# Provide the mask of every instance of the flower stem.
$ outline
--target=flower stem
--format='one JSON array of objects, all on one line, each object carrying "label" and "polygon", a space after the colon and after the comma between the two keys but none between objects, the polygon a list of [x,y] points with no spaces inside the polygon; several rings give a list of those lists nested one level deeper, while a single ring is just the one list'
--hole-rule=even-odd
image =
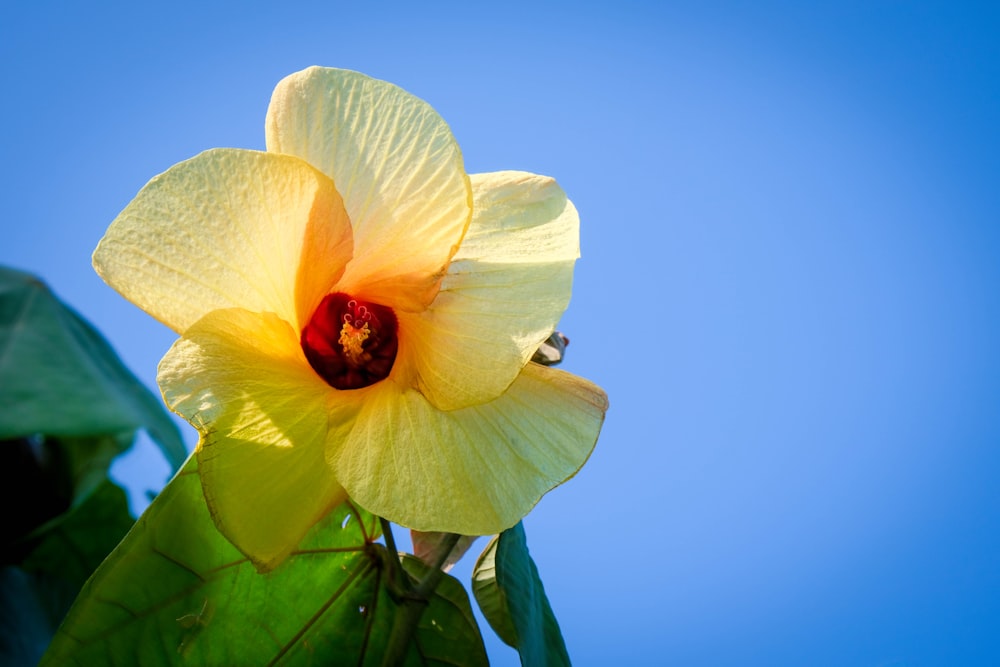
[{"label": "flower stem", "polygon": [[[421,616],[444,573],[441,568],[460,537],[457,533],[447,536],[437,562],[415,586],[404,576],[402,581],[404,593],[400,598],[382,662],[382,667],[395,667],[403,663]],[[398,553],[395,548],[389,523],[381,518],[383,533],[386,537],[386,543],[395,564],[390,563],[390,568],[399,568]]]},{"label": "flower stem", "polygon": [[382,517],[379,517],[380,524],[385,541],[387,551],[389,552],[388,567],[388,578],[390,589],[394,591],[400,590],[401,591],[409,589],[408,583],[402,573],[399,563],[399,553],[396,546],[390,522]]}]

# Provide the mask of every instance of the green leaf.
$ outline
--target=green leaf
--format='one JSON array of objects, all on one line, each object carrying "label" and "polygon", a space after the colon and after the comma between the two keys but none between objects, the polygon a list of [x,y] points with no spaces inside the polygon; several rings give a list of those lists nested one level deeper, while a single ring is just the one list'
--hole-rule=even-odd
[{"label": "green leaf", "polygon": [[511,647],[518,648],[518,636],[512,621],[506,598],[506,592],[498,586],[496,572],[496,560],[497,548],[500,536],[496,535],[490,541],[479,557],[473,571],[472,580],[472,590],[483,615],[499,638]]},{"label": "green leaf", "polygon": [[[420,619],[416,632],[416,647],[411,653],[410,662],[419,665],[441,665],[471,667],[488,664],[488,660],[477,623],[465,587],[452,576],[443,576]],[[415,583],[428,575],[430,567],[417,557],[405,554],[402,561],[403,568]],[[414,662],[413,653],[417,654],[422,661]],[[456,651],[456,647],[466,647],[460,652]]]},{"label": "green leaf", "polygon": [[504,642],[518,650],[522,664],[526,667],[570,665],[570,660],[557,621],[545,594],[537,569],[528,552],[523,525],[519,524],[493,538],[481,555],[474,569],[472,588],[483,615],[497,634]]},{"label": "green leaf", "polygon": [[129,512],[127,496],[122,488],[106,478],[81,504],[44,527],[32,536],[33,549],[19,566],[27,572],[46,572],[54,574],[71,586],[73,591],[79,591],[89,577],[129,531],[135,521]]},{"label": "green leaf", "polygon": [[[376,518],[346,502],[316,525],[282,565],[267,574],[259,574],[251,563],[215,530],[202,494],[194,456],[159,495],[123,541],[87,583],[43,659],[41,665],[139,664],[151,667],[162,665],[378,665],[400,604],[388,585],[385,565],[389,556],[384,546],[373,541],[378,536]],[[429,605],[405,665],[478,664],[484,651],[460,583],[443,583]]]},{"label": "green leaf", "polygon": [[106,478],[82,503],[36,531],[18,546],[18,553],[28,553],[26,557],[16,559],[20,567],[6,567],[0,570],[0,664],[32,666],[36,665],[83,584],[128,531],[134,521],[129,512],[125,491]]},{"label": "green leaf", "polygon": [[0,663],[6,667],[34,667],[42,656],[59,623],[77,591],[54,575],[43,573],[29,573],[17,567],[0,567]]},{"label": "green leaf", "polygon": [[[109,483],[106,472],[113,458],[131,445],[132,437],[100,436],[75,438],[35,437],[0,441],[0,564],[18,564],[37,543],[47,524],[57,524],[67,517],[65,513],[87,502],[96,490]],[[122,505],[121,510],[127,522],[117,535],[117,539],[103,547],[101,558],[109,553],[134,520],[128,514],[127,505]],[[100,563],[99,559],[90,566],[87,575]],[[77,584],[77,589],[83,582],[82,578]]]},{"label": "green leaf", "polygon": [[[113,460],[131,447],[134,439],[132,434],[127,432],[113,435],[105,435],[78,437],[45,437],[44,442],[50,449],[59,451],[59,457],[64,463],[72,484],[73,494],[71,505],[75,507],[86,501],[93,492],[109,482],[107,473]],[[129,525],[135,520],[131,518]]]},{"label": "green leaf", "polygon": [[0,440],[39,434],[62,436],[85,436],[130,433],[143,427],[159,446],[170,464],[176,469],[183,463],[186,453],[178,428],[160,402],[124,365],[105,339],[76,312],[64,304],[36,276],[0,266],[0,403],[4,408],[0,416]]}]

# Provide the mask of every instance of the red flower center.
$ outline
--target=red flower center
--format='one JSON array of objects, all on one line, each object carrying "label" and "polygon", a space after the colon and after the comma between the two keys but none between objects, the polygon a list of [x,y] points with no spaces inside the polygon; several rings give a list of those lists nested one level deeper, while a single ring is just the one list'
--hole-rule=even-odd
[{"label": "red flower center", "polygon": [[326,296],[317,308],[309,322],[302,330],[301,345],[310,365],[328,384],[338,389],[356,389],[371,385],[387,377],[392,368],[398,350],[397,319],[391,308],[359,300],[339,291]]}]

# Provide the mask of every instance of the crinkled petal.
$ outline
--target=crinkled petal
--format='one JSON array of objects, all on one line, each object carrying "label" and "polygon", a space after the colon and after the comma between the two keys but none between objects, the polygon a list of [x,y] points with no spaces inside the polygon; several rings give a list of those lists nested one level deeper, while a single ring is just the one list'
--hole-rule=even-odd
[{"label": "crinkled petal", "polygon": [[428,104],[391,84],[350,71],[313,67],[283,78],[273,93],[266,120],[266,144],[269,151],[299,156],[331,177],[342,196],[354,228],[355,253],[338,289],[397,309],[417,311],[432,301],[448,263],[459,244],[470,219],[471,194],[459,149],[446,123]]},{"label": "crinkled petal", "polygon": [[504,391],[556,326],[570,299],[574,262],[579,256],[579,218],[573,205],[553,179],[523,172],[501,172],[473,175],[474,209],[472,224],[450,266],[438,295],[427,312],[401,317],[402,339],[408,342],[407,359],[418,371],[418,386],[433,404],[445,411],[489,401]]},{"label": "crinkled petal", "polygon": [[[324,459],[332,390],[312,371],[299,346],[297,331],[272,314],[232,309],[215,311],[191,326],[160,363],[158,381],[168,406],[193,424],[202,433],[197,452],[202,483],[209,508],[219,530],[262,571],[273,568],[292,551],[310,527],[347,496]],[[346,430],[353,420],[353,413],[343,409],[330,420]]]},{"label": "crinkled petal", "polygon": [[179,333],[214,309],[237,307],[256,312],[273,311],[288,322],[303,324],[340,276],[351,255],[351,229],[343,204],[330,179],[298,158],[247,150],[215,149],[178,164],[150,181],[112,224],[94,253],[94,266],[105,281],[137,305]]},{"label": "crinkled petal", "polygon": [[416,530],[479,535],[497,533],[512,526],[530,511],[542,495],[576,473],[593,450],[607,407],[607,397],[599,387],[574,375],[530,363],[505,394],[490,403],[445,413],[435,408],[417,391],[386,382],[372,387],[354,428],[343,441],[336,434],[328,440],[327,455],[338,479],[353,499],[369,511]]}]

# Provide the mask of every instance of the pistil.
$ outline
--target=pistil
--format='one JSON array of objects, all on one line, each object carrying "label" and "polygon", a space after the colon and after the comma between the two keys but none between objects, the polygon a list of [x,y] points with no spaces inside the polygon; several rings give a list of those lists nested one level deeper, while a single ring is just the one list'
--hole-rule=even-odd
[{"label": "pistil", "polygon": [[391,308],[377,304],[362,301],[339,291],[325,297],[302,332],[301,343],[304,352],[313,369],[329,384],[338,389],[356,389],[371,385],[387,377],[393,365],[398,348],[397,320]]}]

